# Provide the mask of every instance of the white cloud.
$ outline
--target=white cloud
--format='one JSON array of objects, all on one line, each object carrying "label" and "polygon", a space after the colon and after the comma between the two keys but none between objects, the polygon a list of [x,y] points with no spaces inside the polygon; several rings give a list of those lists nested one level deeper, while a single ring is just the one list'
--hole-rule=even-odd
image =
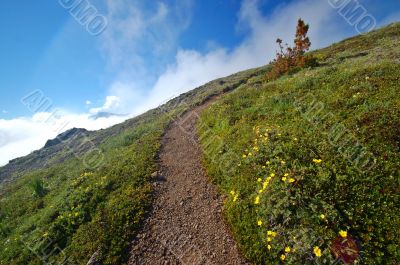
[{"label": "white cloud", "polygon": [[148,74],[146,67],[146,61],[144,57],[155,55],[160,58],[176,46],[177,38],[182,31],[189,25],[190,18],[188,10],[190,10],[193,0],[176,0],[170,1],[170,5],[160,2],[155,3],[155,10],[149,8],[147,4],[137,0],[107,0],[107,18],[109,22],[107,30],[101,35],[103,49],[112,69],[116,68],[119,71],[118,82],[124,79],[132,81],[132,78],[141,77]]},{"label": "white cloud", "polygon": [[[336,10],[331,7],[327,1],[309,0],[293,1],[287,4],[281,4],[270,14],[265,16],[260,12],[259,5],[261,1],[255,0],[243,0],[238,19],[238,30],[244,30],[250,32],[241,44],[230,50],[219,47],[213,42],[208,46],[211,50],[205,53],[201,53],[197,51],[181,49],[177,52],[174,63],[170,64],[164,73],[160,75],[145,101],[139,106],[134,109],[134,113],[141,112],[155,106],[169,98],[190,90],[214,79],[221,77],[243,70],[264,65],[273,59],[277,50],[276,39],[280,38],[292,45],[297,19],[301,18],[311,25],[309,33],[313,49],[324,47],[334,42],[339,41],[348,36],[349,32],[356,34],[355,28],[346,23]],[[394,12],[385,19],[386,23],[398,20],[399,13]]]},{"label": "white cloud", "polygon": [[[88,130],[95,130],[104,129],[122,122],[128,118],[127,116],[120,116],[102,117],[94,119],[92,115],[101,112],[112,112],[120,109],[121,99],[117,96],[107,96],[104,104],[100,107],[90,109],[89,113],[81,114],[70,113],[64,110],[58,109],[52,109],[51,112],[40,112],[36,113],[31,117],[22,117],[9,120],[4,119],[0,119],[0,166],[5,165],[9,160],[26,155],[33,151],[43,147],[48,139],[53,139],[59,134],[71,128],[84,128]],[[129,89],[122,86],[115,86],[114,92],[118,95],[125,93],[124,89]]]},{"label": "white cloud", "polygon": [[86,100],[85,103],[87,105],[91,105],[93,103],[89,100]]},{"label": "white cloud", "polygon": [[119,108],[121,101],[122,100],[118,97],[116,96],[107,96],[105,102],[103,106],[96,108],[91,108],[89,113],[96,114],[100,112],[105,112],[112,111]]},{"label": "white cloud", "polygon": [[85,128],[89,130],[97,130],[106,128],[125,120],[127,118],[121,117],[100,118],[95,120],[90,118],[91,114],[83,114],[61,113],[54,115],[57,112],[49,113],[41,112],[34,115],[30,118],[24,118],[24,117],[8,120],[0,119],[0,166],[6,164],[9,160],[26,155],[33,151],[43,147],[47,140],[55,138],[59,134],[71,128]]},{"label": "white cloud", "polygon": [[[128,118],[127,116],[120,116],[102,117],[94,119],[92,116],[100,112],[112,112],[120,109],[121,98],[117,96],[107,96],[103,105],[100,107],[90,109],[89,113],[80,114],[70,113],[67,111],[55,108],[47,112],[40,112],[36,113],[31,117],[22,117],[9,120],[4,119],[0,119],[0,166],[5,165],[9,160],[26,155],[33,151],[43,147],[48,139],[53,139],[58,135],[63,132],[74,127],[79,128],[84,128],[88,130],[95,130],[104,129],[122,122]],[[115,86],[114,92],[118,95],[125,93],[124,89],[130,89],[122,86]]]},{"label": "white cloud", "polygon": [[117,96],[122,99],[119,106],[115,111],[121,113],[136,113],[148,93],[148,90],[164,70],[177,47],[180,34],[190,25],[191,17],[191,10],[194,0],[172,0],[167,3],[161,1],[149,3],[137,0],[106,0],[108,28],[101,36],[102,48],[111,72],[116,76],[110,84],[108,94],[112,96]]},{"label": "white cloud", "polygon": [[213,45],[208,47],[215,48],[203,54],[194,50],[179,49],[174,63],[170,64],[165,72],[161,74],[144,102],[133,110],[134,114],[156,106],[173,95],[178,95],[192,89],[216,78],[228,75],[243,70],[267,64],[274,57],[277,47],[275,41],[278,37],[289,42],[293,40],[298,17],[302,17],[310,26],[310,34],[313,44],[313,48],[321,47],[342,38],[343,34],[339,28],[331,27],[336,14],[326,1],[308,0],[293,2],[287,5],[281,5],[268,16],[263,16],[258,8],[259,1],[253,0],[244,0],[239,15],[238,29],[244,29],[249,31],[248,37],[234,49],[229,50]]},{"label": "white cloud", "polygon": [[2,110],[3,115],[4,114],[7,114],[9,112],[6,110]]}]

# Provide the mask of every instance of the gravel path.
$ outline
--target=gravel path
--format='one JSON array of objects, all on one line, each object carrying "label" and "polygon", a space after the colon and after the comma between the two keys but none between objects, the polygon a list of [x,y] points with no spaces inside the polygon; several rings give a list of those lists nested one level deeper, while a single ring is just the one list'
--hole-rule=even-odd
[{"label": "gravel path", "polygon": [[180,264],[188,265],[213,264],[247,264],[240,255],[237,247],[223,219],[222,212],[223,199],[219,197],[215,187],[209,183],[200,161],[202,152],[198,144],[195,132],[195,126],[199,113],[212,102],[211,101],[186,113],[180,120],[170,125],[165,134],[160,152],[160,170],[157,175],[154,175],[155,197],[152,210],[144,225],[142,232],[134,240],[130,256],[129,264],[133,265]]}]

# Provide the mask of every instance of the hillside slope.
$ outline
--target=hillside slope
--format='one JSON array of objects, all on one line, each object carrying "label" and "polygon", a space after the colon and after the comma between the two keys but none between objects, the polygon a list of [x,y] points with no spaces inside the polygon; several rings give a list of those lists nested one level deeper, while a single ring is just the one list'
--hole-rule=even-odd
[{"label": "hillside slope", "polygon": [[182,95],[151,111],[105,130],[89,132],[82,129],[72,129],[47,142],[45,147],[25,157],[16,159],[0,169],[0,264],[27,264],[58,263],[67,259],[67,264],[85,264],[94,253],[99,253],[98,260],[105,264],[120,264],[127,260],[128,246],[133,237],[137,232],[150,205],[152,188],[150,184],[150,176],[157,168],[157,157],[161,139],[167,125],[193,107],[201,104],[211,97],[233,90],[251,77],[256,75],[262,70],[254,69],[216,80]]},{"label": "hillside slope", "polygon": [[204,112],[198,127],[204,152],[204,164],[212,180],[227,197],[225,215],[246,258],[256,264],[278,264],[284,262],[291,264],[332,264],[336,256],[345,261],[356,258],[367,264],[395,264],[400,261],[399,178],[400,116],[399,85],[400,67],[400,23],[365,35],[352,38],[313,53],[320,62],[320,66],[284,76],[273,82],[265,83],[265,74],[269,67],[250,70],[217,80],[182,95],[151,111],[108,129],[93,132],[77,129],[64,133],[41,149],[23,158],[16,159],[0,169],[0,264],[37,264],[48,263],[85,264],[95,252],[101,264],[121,264],[127,261],[128,246],[138,232],[151,205],[152,189],[150,182],[152,173],[158,169],[157,161],[163,135],[171,121],[181,118],[184,113],[214,96],[229,92]]},{"label": "hillside slope", "polygon": [[313,53],[321,64],[313,69],[304,69],[292,75],[286,75],[273,82],[266,83],[262,75],[253,78],[232,93],[222,98],[205,111],[198,126],[204,150],[204,163],[212,179],[229,198],[226,204],[226,217],[247,258],[255,264],[332,264],[336,261],[350,263],[357,261],[363,264],[400,264],[400,102],[400,24],[396,23],[365,35],[352,38]]},{"label": "hillside slope", "polygon": [[[244,82],[250,77],[255,75],[263,69],[255,69],[246,71],[224,78],[220,78],[193,90],[183,94],[169,101],[158,108],[147,112],[139,116],[105,130],[93,131],[87,131],[83,129],[72,129],[66,132],[62,133],[54,139],[49,141],[42,149],[35,151],[24,157],[11,160],[8,164],[0,168],[0,191],[1,189],[1,183],[15,180],[19,178],[29,171],[37,169],[49,168],[73,157],[81,160],[85,160],[89,167],[96,167],[97,161],[92,161],[91,156],[98,156],[98,149],[102,143],[124,133],[136,127],[140,124],[151,121],[166,113],[170,116],[175,112],[183,111],[204,101],[211,96],[231,91]],[[68,134],[71,130],[74,134]],[[58,144],[48,144],[52,142]]]}]

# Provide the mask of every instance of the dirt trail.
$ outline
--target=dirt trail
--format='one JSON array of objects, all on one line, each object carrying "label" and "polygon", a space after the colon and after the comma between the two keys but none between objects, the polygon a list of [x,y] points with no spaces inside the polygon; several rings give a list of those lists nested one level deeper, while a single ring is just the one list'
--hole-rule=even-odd
[{"label": "dirt trail", "polygon": [[155,197],[153,208],[141,232],[134,241],[130,256],[129,264],[133,265],[180,264],[188,265],[213,264],[247,264],[239,254],[237,246],[224,222],[221,212],[223,202],[213,185],[209,183],[200,161],[202,154],[198,144],[195,132],[195,126],[199,113],[211,103],[211,101],[186,113],[179,122],[172,123],[164,136],[160,153],[160,171],[154,181],[155,189]]}]

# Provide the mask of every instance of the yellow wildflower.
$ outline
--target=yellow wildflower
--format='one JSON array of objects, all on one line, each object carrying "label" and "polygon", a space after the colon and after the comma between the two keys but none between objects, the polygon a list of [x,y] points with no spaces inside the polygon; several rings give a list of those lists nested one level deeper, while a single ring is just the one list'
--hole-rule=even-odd
[{"label": "yellow wildflower", "polygon": [[248,153],[248,156],[252,156],[252,153]]},{"label": "yellow wildflower", "polygon": [[287,178],[286,177],[282,177],[282,181],[284,181],[285,182]]},{"label": "yellow wildflower", "polygon": [[292,139],[295,141],[299,141],[298,140],[296,137]]},{"label": "yellow wildflower", "polygon": [[233,202],[236,202],[238,198],[238,195],[235,195],[233,199]]},{"label": "yellow wildflower", "polygon": [[243,154],[242,157],[245,158],[248,156],[245,154]]},{"label": "yellow wildflower", "polygon": [[266,165],[270,165],[270,161],[268,161],[267,160]]},{"label": "yellow wildflower", "polygon": [[260,182],[263,180],[260,178],[258,178],[257,181]]},{"label": "yellow wildflower", "polygon": [[321,163],[322,161],[322,159],[313,159],[313,162],[317,164]]},{"label": "yellow wildflower", "polygon": [[280,257],[280,258],[283,262],[286,258],[286,257],[283,253]]},{"label": "yellow wildflower", "polygon": [[253,203],[258,204],[260,203],[260,198],[258,195],[255,199],[255,202]]},{"label": "yellow wildflower", "polygon": [[346,238],[347,236],[347,231],[345,231],[341,230],[339,233],[341,237]]},{"label": "yellow wildflower", "polygon": [[258,220],[257,224],[259,225],[257,226],[262,226],[262,224],[263,224],[261,220]]},{"label": "yellow wildflower", "polygon": [[271,237],[267,237],[267,241],[270,242],[272,241],[272,238]]},{"label": "yellow wildflower", "polygon": [[262,166],[263,169],[267,168],[265,167],[267,166]]},{"label": "yellow wildflower", "polygon": [[291,249],[288,245],[286,248],[285,246],[285,252],[288,253],[292,250]]},{"label": "yellow wildflower", "polygon": [[276,232],[272,232],[272,237],[276,237],[277,233]]},{"label": "yellow wildflower", "polygon": [[268,250],[271,250],[272,246],[271,248],[271,245],[268,244],[267,246]]},{"label": "yellow wildflower", "polygon": [[45,232],[43,235],[43,237],[48,237],[48,232]]},{"label": "yellow wildflower", "polygon": [[271,173],[270,176],[273,177],[275,176],[275,173]]},{"label": "yellow wildflower", "polygon": [[290,175],[287,173],[285,173],[284,176],[287,177]]},{"label": "yellow wildflower", "polygon": [[264,181],[263,185],[263,189],[266,189],[268,185],[268,181]]},{"label": "yellow wildflower", "polygon": [[233,191],[230,191],[231,196],[232,195],[235,195],[235,191],[231,190]]},{"label": "yellow wildflower", "polygon": [[269,230],[267,231],[267,235],[272,235],[273,231]]},{"label": "yellow wildflower", "polygon": [[316,257],[321,257],[322,253],[320,248],[317,246],[315,246],[313,250],[314,253]]},{"label": "yellow wildflower", "polygon": [[291,183],[295,182],[295,179],[294,178],[290,178],[289,181],[289,183]]},{"label": "yellow wildflower", "polygon": [[325,219],[325,215],[323,214],[321,214],[320,217],[321,219]]}]

